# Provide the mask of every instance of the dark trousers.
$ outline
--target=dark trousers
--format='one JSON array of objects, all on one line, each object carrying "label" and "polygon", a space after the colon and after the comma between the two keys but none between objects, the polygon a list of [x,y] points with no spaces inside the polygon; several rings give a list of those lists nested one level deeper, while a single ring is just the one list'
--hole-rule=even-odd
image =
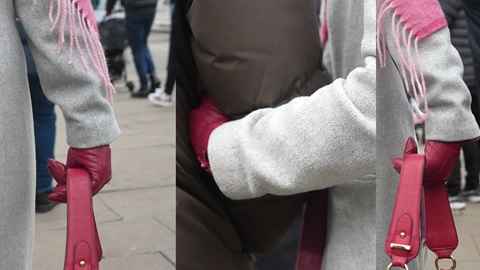
[{"label": "dark trousers", "polygon": [[54,109],[54,104],[47,99],[42,90],[38,77],[29,76],[29,84],[32,103],[34,126],[35,141],[36,161],[36,192],[40,193],[49,191],[53,189],[52,182],[52,177],[49,173],[47,167],[49,158],[54,158],[54,152],[56,129],[56,115]]},{"label": "dark trousers", "polygon": [[[472,50],[473,62],[474,62],[475,84],[475,92],[480,96],[480,1],[463,0],[463,6],[466,14],[469,36],[469,43]],[[476,103],[480,102],[479,98]]]},{"label": "dark trousers", "polygon": [[173,9],[172,14],[172,20],[170,38],[169,52],[167,70],[168,73],[165,88],[165,92],[170,95],[172,93],[176,78],[176,52],[175,39],[176,31],[175,16],[175,12]]},{"label": "dark trousers", "polygon": [[132,51],[136,68],[140,80],[141,88],[148,88],[148,82],[147,73],[151,77],[155,76],[155,69],[153,61],[147,42],[155,16],[155,11],[151,12],[128,14],[126,16],[126,36]]},{"label": "dark trousers", "polygon": [[[479,142],[472,142],[466,144],[462,147],[464,155],[465,165],[467,173],[466,180],[466,184],[463,190],[473,190],[477,188],[479,183],[480,163],[480,159]],[[457,163],[451,180],[447,182],[447,188],[449,196],[455,196],[460,194],[461,190],[460,159]]]}]

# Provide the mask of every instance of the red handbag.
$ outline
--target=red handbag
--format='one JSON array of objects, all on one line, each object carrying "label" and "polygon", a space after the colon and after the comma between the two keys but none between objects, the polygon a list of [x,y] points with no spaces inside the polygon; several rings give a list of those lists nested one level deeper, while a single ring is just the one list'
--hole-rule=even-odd
[{"label": "red handbag", "polygon": [[102,258],[102,250],[99,238],[93,211],[91,180],[87,171],[83,169],[76,168],[74,169],[68,169],[67,174],[67,237],[65,259],[64,270],[99,270],[99,263]]},{"label": "red handbag", "polygon": [[[452,255],[458,244],[458,239],[452,214],[448,200],[448,196],[443,182],[428,185],[423,182],[423,174],[425,162],[424,155],[419,154],[415,153],[405,155],[400,177],[395,205],[386,241],[385,249],[392,262],[387,268],[387,270],[397,267],[408,269],[407,263],[417,256],[422,242],[420,238],[420,230],[426,231],[426,243],[428,248],[438,256],[435,262],[436,269],[440,269],[438,261],[442,259],[449,259],[452,263],[451,270],[456,269],[456,262]],[[422,199],[424,200],[424,213],[421,207]]]}]

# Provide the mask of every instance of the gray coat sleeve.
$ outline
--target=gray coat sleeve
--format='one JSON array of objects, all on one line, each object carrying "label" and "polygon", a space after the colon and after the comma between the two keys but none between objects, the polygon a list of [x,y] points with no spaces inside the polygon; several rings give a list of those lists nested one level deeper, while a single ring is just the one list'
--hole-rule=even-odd
[{"label": "gray coat sleeve", "polygon": [[[67,5],[66,18],[64,28],[64,41],[60,51],[58,45],[62,18],[61,15],[55,28],[51,31],[56,17],[57,7],[53,8],[52,22],[49,18],[50,6],[50,0],[37,0],[35,5],[33,0],[15,0],[15,6],[29,39],[30,46],[37,68],[43,90],[48,99],[59,106],[65,118],[67,134],[67,142],[71,147],[86,148],[109,144],[118,137],[120,133],[112,107],[106,98],[107,92],[107,85],[99,72],[94,67],[93,61],[87,56],[93,53],[83,38],[85,31],[81,31],[79,20],[73,20],[78,18],[76,7],[72,5]],[[93,57],[98,61],[105,61],[103,53]],[[78,44],[74,36],[70,33],[69,29],[74,29],[77,37]],[[73,43],[72,52],[69,50]],[[61,1],[65,3],[74,1]],[[84,61],[80,60],[82,54]],[[70,52],[72,55],[70,63]]]},{"label": "gray coat sleeve", "polygon": [[275,108],[260,109],[239,120],[227,123],[214,130],[209,140],[208,153],[212,170],[216,183],[224,194],[233,199],[247,199],[261,196],[265,194],[287,195],[325,188],[363,177],[374,173],[375,153],[375,84],[376,69],[374,13],[374,8],[371,16],[365,16],[365,32],[362,44],[362,54],[364,58],[364,66],[354,69],[345,79],[337,79],[333,83],[318,90],[311,97],[299,97],[282,106]]},{"label": "gray coat sleeve", "polygon": [[[418,41],[418,60],[425,79],[426,93],[428,108],[428,112],[425,124],[426,140],[453,141],[459,141],[471,139],[480,136],[480,131],[472,113],[470,108],[471,98],[469,91],[462,78],[463,72],[463,65],[458,52],[451,43],[449,29],[445,27]],[[395,40],[391,31],[386,31],[386,38],[389,51],[394,61],[400,66],[400,56],[396,46]],[[384,18],[384,23],[392,21],[393,11],[388,11]],[[403,55],[407,54],[406,47],[401,47]],[[412,46],[411,51],[415,50],[412,41]],[[411,83],[408,83],[411,89]]]}]

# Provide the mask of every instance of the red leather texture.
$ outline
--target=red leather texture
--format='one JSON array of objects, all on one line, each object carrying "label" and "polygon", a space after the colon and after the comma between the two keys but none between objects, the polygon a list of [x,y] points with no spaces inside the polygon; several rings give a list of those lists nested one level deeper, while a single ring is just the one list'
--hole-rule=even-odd
[{"label": "red leather texture", "polygon": [[[419,233],[420,223],[420,207],[424,161],[424,155],[412,154],[409,153],[404,159],[397,194],[395,205],[387,237],[385,248],[387,253],[392,259],[393,266],[402,267],[418,255],[420,239]],[[405,245],[411,247],[410,251],[396,248],[391,246],[393,244]],[[411,146],[405,150],[409,152],[412,150]]]},{"label": "red leather texture", "polygon": [[458,245],[458,239],[454,221],[450,207],[446,190],[445,185],[439,184],[439,185],[424,187],[426,220],[426,243],[429,249],[437,255],[441,259],[445,259],[449,258]]},{"label": "red leather texture", "polygon": [[425,199],[426,223],[426,243],[429,249],[437,255],[441,259],[445,259],[449,258],[458,245],[458,239],[454,222],[448,200],[448,197],[445,186],[445,182],[451,178],[454,169],[459,157],[461,148],[466,141],[454,142],[427,141],[425,148],[425,156],[426,160],[424,178],[423,182]]},{"label": "red leather texture", "polygon": [[67,240],[64,270],[99,270],[99,263],[102,258],[102,251],[93,212],[92,195],[91,182],[88,171],[81,169],[68,169],[66,174],[67,184],[66,182],[68,200],[67,207]]},{"label": "red leather texture", "polygon": [[311,193],[306,205],[303,217],[303,222],[296,264],[296,270],[312,270],[310,269],[321,270],[323,255],[326,243],[327,231],[328,196],[327,189],[323,190],[315,191]]},{"label": "red leather texture", "polygon": [[454,169],[459,157],[461,148],[465,142],[449,142],[431,141],[427,141],[425,148],[425,155],[426,161],[425,165],[424,182],[424,186],[432,185],[443,184],[451,178]]},{"label": "red leather texture", "polygon": [[[449,258],[458,245],[458,239],[454,222],[448,200],[445,183],[451,176],[459,155],[461,147],[465,142],[450,142],[428,141],[425,147],[425,156],[416,154],[417,148],[414,140],[410,137],[407,142],[403,158],[396,158],[392,160],[395,170],[401,171],[400,180],[394,211],[386,242],[386,252],[392,259],[392,265],[402,267],[417,255],[420,242],[418,234],[420,222],[426,224],[426,243],[429,249],[441,259]],[[425,217],[420,217],[420,199],[423,192],[425,203]],[[391,247],[392,243],[411,246],[411,250],[407,251]],[[409,224],[412,225],[411,239],[408,232]],[[402,238],[400,232],[405,232]]]},{"label": "red leather texture", "polygon": [[53,201],[63,203],[67,202],[66,172],[68,168],[83,168],[88,171],[91,178],[91,188],[94,195],[98,193],[103,187],[106,184],[110,181],[112,176],[111,165],[111,149],[108,145],[98,147],[85,149],[71,148],[68,151],[67,160],[66,165],[53,159],[49,159],[48,169],[50,173],[56,181],[57,185],[53,193],[48,197],[50,201]]},{"label": "red leather texture", "polygon": [[204,95],[202,102],[200,107],[191,111],[189,117],[189,128],[188,132],[190,140],[196,154],[198,160],[205,171],[211,175],[211,170],[207,154],[209,137],[215,128],[229,121],[229,120],[215,105],[208,95]]}]

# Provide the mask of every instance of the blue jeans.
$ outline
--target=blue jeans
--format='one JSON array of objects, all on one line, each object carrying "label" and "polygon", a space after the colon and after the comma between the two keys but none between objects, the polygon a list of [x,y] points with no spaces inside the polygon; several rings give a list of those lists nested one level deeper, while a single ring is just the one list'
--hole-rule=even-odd
[{"label": "blue jeans", "polygon": [[148,85],[147,73],[151,77],[155,76],[155,69],[149,48],[148,49],[147,41],[155,16],[155,12],[147,12],[149,13],[136,14],[126,14],[126,35],[132,51],[136,68],[140,81],[141,87],[146,89]]},{"label": "blue jeans", "polygon": [[47,99],[42,90],[38,77],[29,76],[29,84],[32,103],[34,126],[35,141],[36,161],[36,192],[40,193],[49,191],[53,189],[52,181],[53,179],[49,173],[47,167],[49,158],[54,158],[54,151],[56,131],[56,115],[54,109],[54,104]]}]

